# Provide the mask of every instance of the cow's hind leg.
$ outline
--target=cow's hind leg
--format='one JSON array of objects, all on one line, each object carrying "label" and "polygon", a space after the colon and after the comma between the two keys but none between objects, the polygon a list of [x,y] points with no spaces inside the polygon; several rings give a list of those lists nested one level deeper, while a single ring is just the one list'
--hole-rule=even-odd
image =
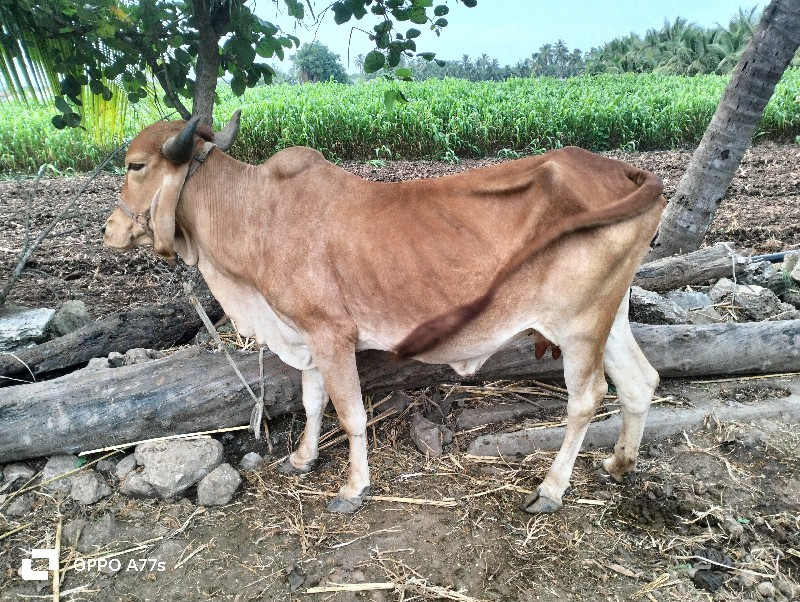
[{"label": "cow's hind leg", "polygon": [[306,473],[313,469],[318,457],[318,445],[322,422],[322,416],[329,399],[321,373],[317,368],[302,370],[302,400],[306,416],[306,424],[299,444],[297,448],[280,468],[282,472],[293,474],[301,474]]},{"label": "cow's hind leg", "polygon": [[564,355],[564,371],[566,384],[568,391],[567,424],[562,445],[544,480],[536,492],[525,499],[522,505],[523,510],[532,513],[557,511],[562,505],[562,497],[569,484],[574,464],[591,420],[594,416],[600,401],[607,390],[602,365],[602,344],[585,336],[571,338],[562,344]]},{"label": "cow's hind leg", "polygon": [[612,455],[603,461],[603,468],[607,474],[617,482],[622,482],[626,476],[635,472],[639,446],[643,435],[645,422],[655,389],[659,382],[659,375],[648,362],[632,335],[628,318],[628,297],[627,294],[618,311],[608,339],[604,354],[604,367],[616,387],[622,418],[622,425],[620,434]]}]

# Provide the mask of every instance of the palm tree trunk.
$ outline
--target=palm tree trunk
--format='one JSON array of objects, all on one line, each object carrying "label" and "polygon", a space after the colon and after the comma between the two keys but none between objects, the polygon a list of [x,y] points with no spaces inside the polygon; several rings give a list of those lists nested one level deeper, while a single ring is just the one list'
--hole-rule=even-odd
[{"label": "palm tree trunk", "polygon": [[678,253],[686,253],[699,248],[718,207],[749,145],[758,123],[779,79],[791,61],[800,44],[800,3],[796,0],[772,0],[766,9],[757,30],[738,63],[710,124],[662,218],[659,241],[646,259],[650,261]]}]

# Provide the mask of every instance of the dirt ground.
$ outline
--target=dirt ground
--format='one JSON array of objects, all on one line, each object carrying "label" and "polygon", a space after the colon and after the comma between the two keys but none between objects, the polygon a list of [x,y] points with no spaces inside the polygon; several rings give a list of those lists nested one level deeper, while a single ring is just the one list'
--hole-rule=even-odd
[{"label": "dirt ground", "polygon": [[[343,443],[325,449],[319,468],[304,477],[285,476],[271,467],[247,476],[231,505],[197,508],[194,491],[174,502],[129,499],[118,493],[109,465],[103,467],[115,493],[90,508],[37,489],[34,513],[17,518],[0,515],[0,599],[52,599],[50,582],[22,582],[16,572],[33,547],[52,547],[60,521],[62,569],[61,598],[71,600],[523,600],[647,600],[800,599],[800,425],[773,419],[722,425],[711,417],[703,428],[668,439],[644,441],[636,482],[618,486],[599,481],[594,474],[607,449],[580,454],[563,510],[554,515],[530,516],[517,505],[542,479],[555,453],[539,452],[524,458],[482,458],[466,454],[469,443],[479,435],[540,425],[564,417],[560,394],[532,383],[497,383],[492,387],[444,386],[411,392],[413,407],[370,428],[369,441],[374,499],[352,517],[328,514],[323,507],[344,479],[347,453]],[[106,174],[95,181],[54,238],[46,240],[8,299],[17,304],[54,307],[66,299],[82,299],[95,319],[128,308],[162,302],[180,293],[172,271],[144,250],[122,257],[102,247],[99,229],[119,190],[120,177]],[[769,145],[750,150],[712,227],[708,243],[727,239],[758,254],[800,245],[800,147]],[[32,198],[32,232],[54,216],[80,184],[80,179],[42,180],[31,197],[32,180],[0,183],[0,285],[13,268],[25,233],[25,205]],[[716,401],[721,415],[728,403],[758,404],[782,395],[798,376],[707,382],[664,381],[656,395],[677,406],[698,395]],[[459,432],[455,420],[462,409],[524,400],[542,407],[539,416]],[[417,451],[408,435],[411,414],[417,410],[444,420],[456,433],[443,458],[431,459]],[[440,175],[491,161],[466,161],[459,164],[424,163],[345,164],[364,177],[387,180]],[[671,196],[691,151],[660,151],[619,155],[626,160],[660,174]],[[302,429],[302,416],[277,419],[271,426],[271,462],[278,462],[292,447]],[[236,464],[247,451],[269,452],[266,443],[235,431],[221,436],[229,462]],[[119,561],[120,570],[78,569],[71,560],[86,555]],[[309,588],[338,582],[364,588],[364,592],[308,593]],[[326,417],[325,431],[335,432],[335,416]],[[392,590],[374,589],[387,581],[395,584]],[[603,409],[614,410],[614,398]]]}]

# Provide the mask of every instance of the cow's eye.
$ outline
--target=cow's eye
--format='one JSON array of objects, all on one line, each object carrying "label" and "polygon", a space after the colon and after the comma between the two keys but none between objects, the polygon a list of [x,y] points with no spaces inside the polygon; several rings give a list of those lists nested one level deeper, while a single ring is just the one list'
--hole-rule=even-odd
[{"label": "cow's eye", "polygon": [[138,171],[144,168],[145,164],[141,163],[130,163],[128,166],[128,170],[131,171]]}]

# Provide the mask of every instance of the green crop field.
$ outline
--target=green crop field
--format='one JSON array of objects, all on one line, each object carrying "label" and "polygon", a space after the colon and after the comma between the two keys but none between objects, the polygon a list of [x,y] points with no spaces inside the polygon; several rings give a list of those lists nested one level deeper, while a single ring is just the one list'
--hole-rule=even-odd
[{"label": "green crop field", "polygon": [[[334,83],[266,86],[248,90],[243,97],[234,97],[227,88],[220,89],[216,116],[220,126],[237,107],[243,110],[242,132],[233,152],[239,158],[257,164],[287,146],[304,145],[316,148],[332,159],[454,158],[530,154],[565,145],[576,145],[595,150],[668,148],[698,143],[710,120],[728,78],[720,76],[698,76],[694,77],[626,74],[564,79],[535,78],[475,83],[457,80],[392,83],[380,80],[352,85]],[[51,108],[1,104],[0,109],[0,173],[32,173],[45,163],[59,170],[89,170],[111,150],[100,146],[83,130],[57,131],[50,124]],[[800,69],[787,71],[765,113],[755,138],[793,141],[800,133]],[[385,91],[399,86],[409,101],[388,111],[383,101]],[[153,117],[132,109],[125,130],[129,137]]]}]

